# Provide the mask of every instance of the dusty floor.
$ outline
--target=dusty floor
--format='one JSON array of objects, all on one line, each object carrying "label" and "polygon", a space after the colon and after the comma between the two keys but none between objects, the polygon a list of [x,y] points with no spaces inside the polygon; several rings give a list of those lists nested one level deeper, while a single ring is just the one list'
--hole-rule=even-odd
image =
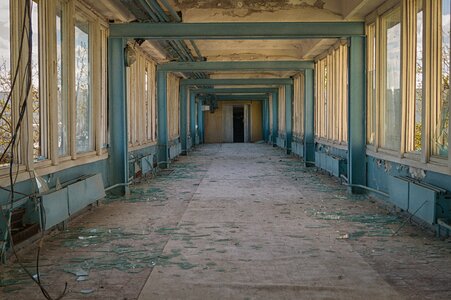
[{"label": "dusty floor", "polygon": [[[103,205],[95,208],[72,222],[68,230],[46,238],[41,256],[40,277],[52,296],[57,296],[68,282],[68,293],[64,299],[357,299],[451,299],[451,240],[436,239],[431,233],[409,224],[393,237],[392,233],[405,221],[393,214],[369,197],[347,195],[345,187],[332,177],[315,172],[315,168],[304,168],[298,159],[287,156],[279,149],[257,144],[203,145],[171,166],[172,172],[165,172],[158,177],[133,187],[131,196],[123,198],[108,198]],[[0,267],[0,299],[43,299],[38,288],[31,283],[16,264]],[[26,266],[33,268],[35,251],[22,254]]]}]

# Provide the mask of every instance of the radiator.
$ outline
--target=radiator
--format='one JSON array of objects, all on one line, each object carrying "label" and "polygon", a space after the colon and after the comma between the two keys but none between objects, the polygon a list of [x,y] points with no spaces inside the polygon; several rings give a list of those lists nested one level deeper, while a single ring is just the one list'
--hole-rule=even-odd
[{"label": "radiator", "polygon": [[451,194],[446,190],[433,185],[421,182],[411,178],[394,176],[396,177],[390,177],[388,184],[390,199],[390,201],[398,207],[407,211],[411,214],[425,222],[432,225],[437,223],[437,218],[446,218],[451,216]]},{"label": "radiator", "polygon": [[413,214],[417,217],[430,224],[436,224],[437,218],[446,215],[447,213],[448,202],[447,191],[443,189],[428,184],[416,182],[409,182],[409,203],[408,212]]},{"label": "radiator", "polygon": [[105,197],[105,193],[101,174],[97,174],[92,176],[82,178],[73,183],[65,185],[59,190],[50,192],[40,196],[41,224],[41,229],[46,230],[68,219],[70,215],[74,214],[92,203]]},{"label": "radiator", "polygon": [[398,207],[406,211],[408,210],[409,206],[409,184],[412,180],[406,177],[390,176],[388,184],[388,188],[391,202]]}]

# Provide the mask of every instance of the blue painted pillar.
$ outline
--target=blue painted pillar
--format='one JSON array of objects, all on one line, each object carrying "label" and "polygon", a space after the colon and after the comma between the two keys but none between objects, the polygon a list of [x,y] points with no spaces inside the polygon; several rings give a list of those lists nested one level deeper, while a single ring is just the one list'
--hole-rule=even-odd
[{"label": "blue painted pillar", "polygon": [[203,114],[202,107],[203,99],[201,98],[199,98],[198,105],[198,130],[199,140],[199,144],[203,144],[204,142],[204,135]]},{"label": "blue painted pillar", "polygon": [[292,85],[285,85],[285,110],[286,114],[285,118],[286,136],[286,150],[287,154],[291,153],[292,131],[292,121],[293,99],[293,89]]},{"label": "blue painted pillar", "polygon": [[179,99],[180,103],[180,138],[181,142],[182,154],[186,154],[186,153],[188,149],[187,128],[188,113],[187,106],[188,108],[187,90],[187,86],[184,86],[180,85]]},{"label": "blue painted pillar", "polygon": [[[366,185],[366,134],[365,125],[366,109],[365,76],[365,37],[351,37],[349,40],[349,48],[348,61],[349,65],[348,114],[348,182],[352,185]],[[360,189],[351,187],[349,191],[355,193],[364,192]]]},{"label": "blue painted pillar", "polygon": [[268,141],[269,133],[269,101],[270,100],[266,99],[262,101],[262,121],[263,135],[263,139],[264,141]]},{"label": "blue painted pillar", "polygon": [[195,99],[196,101],[196,96],[194,92],[191,91],[190,94],[190,131],[191,145],[193,146],[195,145],[196,129],[196,104]]},{"label": "blue painted pillar", "polygon": [[158,165],[163,168],[167,168],[169,163],[168,146],[168,139],[167,106],[167,72],[161,71],[157,71],[157,96],[158,118]]},{"label": "blue painted pillar", "polygon": [[306,69],[304,72],[304,122],[304,159],[307,163],[305,164],[308,166],[313,164],[310,163],[314,163],[315,157],[314,134],[314,71],[311,69]]},{"label": "blue painted pillar", "polygon": [[128,141],[127,120],[126,79],[124,55],[125,41],[121,38],[109,38],[108,60],[109,68],[108,74],[109,90],[109,123],[111,135],[110,136],[109,161],[109,186],[120,184],[124,184],[116,189],[119,193],[125,193],[129,191],[127,186],[129,174],[128,165]]},{"label": "blue painted pillar", "polygon": [[272,113],[273,117],[272,132],[272,142],[274,147],[278,146],[277,145],[278,129],[278,92],[273,92],[272,95]]}]

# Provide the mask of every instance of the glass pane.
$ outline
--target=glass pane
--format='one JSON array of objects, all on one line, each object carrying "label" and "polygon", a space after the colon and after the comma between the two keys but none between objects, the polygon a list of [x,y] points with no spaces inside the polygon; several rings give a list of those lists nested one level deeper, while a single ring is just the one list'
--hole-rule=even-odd
[{"label": "glass pane", "polygon": [[32,13],[31,17],[32,25],[32,72],[32,79],[31,96],[33,112],[32,114],[33,142],[33,157],[35,161],[37,161],[45,159],[42,141],[44,137],[42,125],[43,118],[42,117],[43,112],[43,108],[41,104],[39,92],[39,36],[38,13],[38,5],[36,2],[32,2]]},{"label": "glass pane", "polygon": [[0,115],[1,113],[0,122],[0,158],[3,157],[0,161],[0,166],[10,162],[10,155],[4,152],[8,149],[8,145],[11,139],[12,125],[11,102],[8,102],[8,98],[11,88],[10,59],[10,22],[9,1],[1,1],[0,4]]},{"label": "glass pane", "polygon": [[375,144],[376,115],[376,103],[375,99],[376,87],[376,54],[376,43],[375,28],[375,24],[371,24],[368,28],[368,86],[367,95],[368,99],[367,116],[368,123],[367,124],[367,140],[368,144]]},{"label": "glass pane", "polygon": [[435,144],[433,148],[435,155],[439,155],[444,157],[448,157],[448,139],[449,117],[449,99],[450,95],[449,90],[449,82],[450,42],[450,0],[442,0],[442,68],[441,97],[437,105],[436,118],[437,122],[435,130],[434,139]]},{"label": "glass pane", "polygon": [[76,152],[85,152],[93,150],[93,135],[92,112],[92,104],[90,92],[90,68],[89,45],[89,23],[84,20],[77,19],[75,27],[75,94],[76,116]]},{"label": "glass pane", "polygon": [[148,71],[146,68],[145,72],[144,81],[144,88],[145,96],[144,94],[145,110],[145,126],[147,140],[150,140],[151,138],[150,116],[150,106],[149,102],[150,100],[148,87],[149,81],[148,75]]},{"label": "glass pane", "polygon": [[420,9],[417,15],[417,30],[416,35],[417,39],[416,48],[416,84],[415,101],[414,124],[414,141],[413,150],[418,152],[421,151],[422,125],[422,107],[423,85],[423,59],[422,55],[423,51],[423,8],[422,1],[418,0],[417,4]]},{"label": "glass pane", "polygon": [[68,106],[67,99],[63,95],[63,78],[62,73],[63,73],[62,50],[63,37],[62,28],[62,12],[61,8],[57,8],[56,23],[56,29],[57,63],[57,88],[58,122],[58,154],[61,156],[66,156],[69,154],[68,143]]},{"label": "glass pane", "polygon": [[383,17],[384,26],[385,30],[384,35],[386,42],[385,56],[386,60],[386,78],[385,97],[382,109],[382,133],[381,146],[386,149],[395,150],[400,150],[401,108],[400,82],[401,48],[401,44],[400,39],[401,35],[400,10],[396,8],[396,10]]}]

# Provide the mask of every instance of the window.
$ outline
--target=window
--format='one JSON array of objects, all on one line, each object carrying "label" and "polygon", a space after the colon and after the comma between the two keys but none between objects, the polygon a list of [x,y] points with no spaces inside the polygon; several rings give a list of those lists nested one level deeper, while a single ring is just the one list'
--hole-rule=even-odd
[{"label": "window", "polygon": [[415,72],[415,101],[414,110],[412,114],[414,121],[413,131],[414,135],[413,142],[413,151],[417,152],[421,151],[422,147],[422,130],[423,92],[423,11],[423,0],[418,0],[417,3],[416,30],[416,49]]},{"label": "window", "polygon": [[32,52],[31,56],[32,78],[32,82],[30,94],[32,106],[32,132],[33,156],[34,161],[38,161],[46,159],[46,154],[45,141],[47,136],[46,129],[47,127],[45,123],[48,121],[45,111],[47,107],[44,102],[44,98],[40,97],[40,42],[39,35],[40,37],[39,26],[39,6],[37,2],[32,1],[32,12],[31,16],[32,26]]},{"label": "window", "polygon": [[62,8],[58,4],[56,11],[56,47],[57,80],[57,91],[56,95],[57,99],[58,127],[58,136],[57,140],[58,146],[58,156],[69,156],[68,139],[68,126],[69,122],[68,107],[68,103],[66,95],[63,95],[63,30],[62,32],[63,24]]},{"label": "window", "polygon": [[348,75],[347,64],[347,46],[344,41],[340,41],[330,49],[325,57],[316,62],[315,67],[316,79],[315,106],[316,118],[315,134],[317,138],[321,138],[337,144],[347,144],[347,130],[348,126],[347,115],[347,79]]},{"label": "window", "polygon": [[383,127],[381,134],[381,147],[386,149],[399,151],[401,143],[401,87],[400,83],[401,75],[401,33],[400,10],[401,9],[397,8],[382,17],[382,34],[385,46],[383,55],[384,63],[384,72],[385,84],[381,107],[381,123]]},{"label": "window", "polygon": [[285,87],[279,87],[278,100],[278,113],[279,117],[278,124],[279,135],[284,135],[285,133],[285,129],[286,123],[285,119],[286,115],[286,111],[285,106],[286,106],[285,93]]},{"label": "window", "polygon": [[436,115],[433,136],[433,155],[436,155],[444,157],[448,157],[449,111],[449,99],[450,95],[449,91],[450,61],[450,38],[451,40],[450,9],[451,1],[447,0],[442,0],[441,15],[441,77],[440,96],[437,100],[435,114]]},{"label": "window", "polygon": [[10,53],[10,27],[9,18],[10,14],[9,1],[2,1],[0,4],[0,79],[0,153],[0,166],[4,165],[10,162],[10,158],[8,145],[11,139],[13,118],[12,117],[11,102],[8,98],[11,90]]},{"label": "window", "polygon": [[169,139],[171,140],[175,139],[179,136],[180,132],[179,123],[180,101],[179,96],[179,88],[180,78],[173,74],[169,73],[167,76],[167,98],[168,104],[167,102],[168,112],[168,129]]},{"label": "window", "polygon": [[[368,118],[367,122],[368,144],[374,145],[376,151],[370,154],[386,159],[383,155],[395,155],[404,163],[412,165],[411,160],[415,160],[415,166],[421,161],[427,169],[449,173],[448,165],[451,161],[448,153],[449,133],[449,71],[451,31],[450,17],[451,11],[451,0],[434,1],[414,0],[405,0],[401,6],[375,17],[367,27],[368,37]],[[371,74],[372,68],[378,73],[375,81]],[[379,154],[378,147],[392,151]],[[373,85],[375,93],[371,92]]]},{"label": "window", "polygon": [[[79,1],[68,1],[58,0],[52,1],[34,0],[29,2],[17,1],[0,1],[0,105],[2,113],[0,117],[0,151],[4,152],[8,147],[11,136],[14,120],[24,97],[22,92],[29,78],[18,76],[10,102],[6,103],[11,87],[11,73],[18,69],[24,71],[29,64],[31,73],[31,90],[27,96],[28,106],[27,115],[22,122],[21,133],[15,150],[16,160],[22,164],[17,170],[21,171],[26,169],[47,168],[50,164],[42,160],[51,160],[53,166],[63,164],[59,169],[64,169],[66,158],[78,159],[76,153],[97,152],[87,154],[93,159],[104,159],[100,150],[102,145],[97,139],[104,139],[101,132],[106,132],[106,65],[108,24],[96,16]],[[31,20],[32,48],[27,48],[27,29],[25,33],[25,47],[21,53],[19,45],[22,37],[21,29],[10,31],[10,27],[23,28],[24,19],[26,24]],[[31,13],[29,17],[23,15],[26,3],[30,3]],[[0,165],[4,166],[11,160],[8,153],[0,161]],[[1,168],[0,175],[6,175],[6,168]],[[92,91],[94,84],[97,88],[93,98]],[[27,61],[31,53],[31,62]],[[94,123],[94,114],[98,117]],[[73,166],[72,162],[66,166]]]},{"label": "window", "polygon": [[130,148],[144,146],[148,143],[156,141],[156,136],[155,129],[156,125],[155,106],[156,99],[155,88],[155,78],[156,66],[147,56],[144,51],[137,45],[128,44],[136,54],[136,61],[128,68],[126,73],[127,81],[127,100],[129,144]]},{"label": "window", "polygon": [[376,26],[375,22],[367,26],[368,45],[367,66],[368,73],[367,96],[367,140],[368,144],[375,145],[376,139],[376,125],[377,127],[376,119],[377,121],[376,112],[376,104],[377,100],[376,95],[376,35]]},{"label": "window", "polygon": [[294,97],[293,102],[293,135],[299,137],[303,138],[304,128],[304,74],[299,74],[294,77],[293,88],[293,93]]},{"label": "window", "polygon": [[92,116],[93,108],[91,96],[91,64],[89,47],[90,41],[89,22],[83,17],[77,15],[75,22],[75,97],[76,119],[75,123],[76,127],[76,149],[77,153],[86,152],[93,150],[93,127]]}]

